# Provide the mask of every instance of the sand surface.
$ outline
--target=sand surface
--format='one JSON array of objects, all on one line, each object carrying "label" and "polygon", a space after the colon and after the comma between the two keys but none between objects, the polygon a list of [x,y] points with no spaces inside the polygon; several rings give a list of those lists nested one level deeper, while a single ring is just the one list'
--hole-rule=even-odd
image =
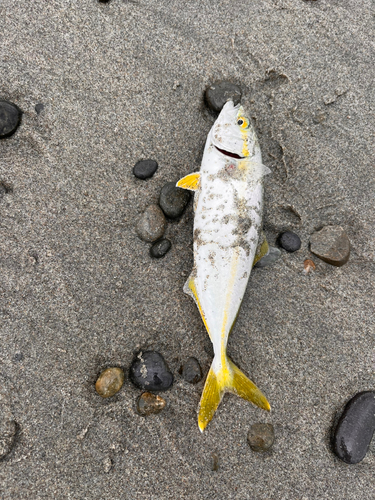
[{"label": "sand surface", "polygon": [[[375,389],[374,310],[375,261],[374,90],[374,3],[370,0],[283,0],[241,1],[111,0],[107,5],[93,0],[2,0],[0,4],[0,98],[15,102],[24,112],[17,134],[0,142],[0,181],[12,187],[0,200],[0,374],[3,393],[1,415],[11,412],[18,425],[15,447],[0,463],[0,496],[2,500],[67,499],[144,499],[359,500],[374,499],[375,443],[361,464],[348,466],[330,452],[329,433],[336,414],[358,390]],[[157,202],[161,186],[199,169],[205,138],[214,120],[203,104],[203,93],[208,84],[223,79],[240,84],[250,103],[265,163],[274,172],[266,178],[264,228],[271,244],[283,229],[295,230],[303,240],[299,252],[284,255],[273,267],[254,269],[228,349],[231,358],[265,391],[273,410],[269,414],[234,396],[226,396],[205,434],[198,433],[196,412],[204,382],[189,386],[177,372],[182,362],[191,355],[198,358],[206,375],[212,360],[211,345],[195,305],[181,290],[192,266],[192,203],[179,222],[170,223],[166,233],[174,245],[165,259],[151,260],[148,245],[135,236],[135,222],[149,204]],[[174,387],[164,395],[168,405],[163,413],[143,419],[134,409],[139,392],[127,379],[119,395],[104,401],[95,392],[94,383],[101,368],[112,365],[128,368],[138,348],[160,350],[176,376]],[[343,226],[353,246],[348,264],[338,269],[314,258],[316,273],[304,275],[303,260],[311,257],[308,245],[310,234],[328,223]],[[274,424],[276,439],[272,452],[263,455],[252,452],[245,439],[251,423],[266,422]],[[157,159],[160,167],[153,178],[143,182],[132,175],[132,166],[141,158]],[[219,470],[211,471],[211,453],[219,455]],[[34,108],[39,102],[46,106],[39,115]]]}]

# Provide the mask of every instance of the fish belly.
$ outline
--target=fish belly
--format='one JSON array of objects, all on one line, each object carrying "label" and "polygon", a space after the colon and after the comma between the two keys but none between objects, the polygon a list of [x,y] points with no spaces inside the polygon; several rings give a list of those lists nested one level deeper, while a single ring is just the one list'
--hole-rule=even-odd
[{"label": "fish belly", "polygon": [[261,182],[250,188],[247,182],[225,181],[218,179],[205,183],[203,178],[201,193],[200,191],[194,222],[194,269],[185,289],[189,294],[194,296],[217,354],[225,349],[230,331],[238,313],[251,271],[260,232],[262,207],[262,187]]}]

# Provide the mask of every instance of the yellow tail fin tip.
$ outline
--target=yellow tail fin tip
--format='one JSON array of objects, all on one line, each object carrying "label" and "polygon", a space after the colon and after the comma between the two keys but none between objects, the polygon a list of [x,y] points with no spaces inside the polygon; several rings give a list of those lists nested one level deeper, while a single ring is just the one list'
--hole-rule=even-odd
[{"label": "yellow tail fin tip", "polygon": [[198,418],[198,427],[202,433],[213,417],[220,403],[225,392],[231,392],[235,394],[265,410],[270,411],[270,406],[266,398],[251,380],[246,377],[238,367],[228,359],[226,367],[216,374],[211,366],[210,370],[208,374],[200,402],[200,406]]}]

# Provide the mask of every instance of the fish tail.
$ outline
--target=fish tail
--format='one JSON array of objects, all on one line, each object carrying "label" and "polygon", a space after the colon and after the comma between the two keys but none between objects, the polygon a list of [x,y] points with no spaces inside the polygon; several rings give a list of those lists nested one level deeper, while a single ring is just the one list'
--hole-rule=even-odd
[{"label": "fish tail", "polygon": [[241,370],[231,361],[226,356],[226,362],[217,373],[213,368],[215,364],[215,359],[212,364],[206,380],[200,403],[198,419],[198,425],[201,432],[203,431],[212,418],[222,399],[225,392],[230,392],[236,394],[244,399],[253,403],[259,407],[268,411],[270,410],[270,406],[266,398],[251,380],[247,378]]}]

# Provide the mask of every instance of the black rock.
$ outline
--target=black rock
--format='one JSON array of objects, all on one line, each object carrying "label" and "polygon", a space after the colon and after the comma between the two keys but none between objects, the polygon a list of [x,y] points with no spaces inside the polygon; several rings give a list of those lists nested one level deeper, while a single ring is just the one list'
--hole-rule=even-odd
[{"label": "black rock", "polygon": [[197,359],[193,357],[189,357],[186,362],[183,366],[182,371],[182,375],[185,380],[190,383],[195,384],[199,382],[202,378],[202,371],[199,363]]},{"label": "black rock", "polygon": [[22,112],[16,105],[7,101],[0,101],[0,138],[5,138],[11,136],[16,130],[20,124]]},{"label": "black rock", "polygon": [[37,114],[40,114],[44,109],[44,104],[40,103],[39,103],[35,105],[35,110]]},{"label": "black rock", "polygon": [[286,232],[280,234],[277,241],[280,246],[285,250],[290,253],[294,252],[300,249],[301,245],[301,241],[298,235],[290,231],[286,231]]},{"label": "black rock", "polygon": [[142,351],[137,354],[132,363],[129,372],[129,377],[133,384],[139,388],[148,390],[149,391],[165,391],[170,388],[173,383],[173,375],[170,371],[162,355],[155,351]]},{"label": "black rock", "polygon": [[156,258],[161,258],[165,256],[167,252],[171,249],[171,242],[167,239],[162,239],[154,243],[150,249],[150,253],[151,257]]},{"label": "black rock", "polygon": [[138,161],[133,168],[133,174],[138,178],[144,180],[153,176],[158,168],[158,163],[153,160],[150,159],[146,160]]},{"label": "black rock", "polygon": [[223,81],[214,84],[207,88],[205,93],[205,97],[207,104],[209,108],[216,112],[220,112],[223,107],[227,101],[231,99],[235,105],[239,104],[241,97],[241,88],[237,85],[230,82]]},{"label": "black rock", "polygon": [[354,464],[359,462],[365,457],[375,430],[375,391],[365,391],[357,394],[347,403],[334,432],[332,442],[334,453],[343,461],[349,464]]},{"label": "black rock", "polygon": [[176,187],[176,183],[170,182],[163,186],[160,195],[159,200],[159,204],[163,211],[166,216],[173,219],[177,218],[182,215],[190,199],[190,191]]}]

